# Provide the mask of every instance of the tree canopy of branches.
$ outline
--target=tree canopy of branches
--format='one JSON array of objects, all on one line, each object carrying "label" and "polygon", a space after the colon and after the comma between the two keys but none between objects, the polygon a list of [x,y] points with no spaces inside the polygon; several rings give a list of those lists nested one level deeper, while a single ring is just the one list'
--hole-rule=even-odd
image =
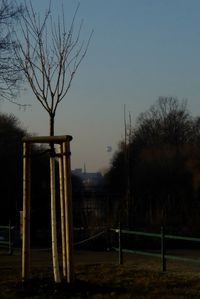
[{"label": "tree canopy of branches", "polygon": [[111,168],[107,175],[107,180],[111,193],[120,193],[122,198],[124,193],[124,199],[127,189],[127,181],[130,180],[130,187],[131,201],[133,209],[130,211],[132,219],[131,225],[160,225],[164,224],[170,227],[178,227],[178,224],[192,226],[192,220],[199,218],[193,214],[199,209],[200,189],[200,166],[199,161],[200,157],[198,148],[200,141],[200,126],[199,118],[193,118],[189,112],[185,101],[180,101],[176,98],[162,97],[146,112],[140,115],[132,132],[131,140],[126,149],[129,153],[128,170],[124,146],[120,148],[119,152],[114,156]]},{"label": "tree canopy of branches", "polygon": [[14,97],[16,96],[18,89],[18,82],[20,79],[18,68],[15,67],[16,63],[15,64],[14,51],[15,46],[14,36],[12,31],[12,27],[23,13],[22,7],[17,5],[16,2],[7,0],[1,0],[0,3],[0,96],[1,100],[4,99],[8,100],[16,104]]},{"label": "tree canopy of branches", "polygon": [[137,124],[137,129],[134,135],[135,142],[142,143],[150,146],[152,144],[153,146],[161,144],[181,145],[182,144],[187,143],[192,139],[193,135],[193,122],[191,117],[187,109],[187,104],[185,101],[179,102],[176,98],[170,97],[160,97],[156,103],[146,112],[141,114],[138,119]]},{"label": "tree canopy of branches", "polygon": [[78,10],[78,6],[72,18],[71,24],[68,29],[65,22],[64,10],[56,22],[53,19],[50,5],[44,16],[42,17],[35,11],[30,1],[30,4],[25,6],[25,12],[22,16],[21,21],[21,29],[20,33],[16,32],[17,42],[16,55],[19,68],[24,74],[36,98],[42,106],[48,113],[50,118],[50,135],[54,135],[54,121],[57,108],[68,92],[71,86],[72,81],[79,67],[87,52],[91,36],[91,34],[87,41],[81,40],[81,34],[83,22],[76,26],[76,18]]}]

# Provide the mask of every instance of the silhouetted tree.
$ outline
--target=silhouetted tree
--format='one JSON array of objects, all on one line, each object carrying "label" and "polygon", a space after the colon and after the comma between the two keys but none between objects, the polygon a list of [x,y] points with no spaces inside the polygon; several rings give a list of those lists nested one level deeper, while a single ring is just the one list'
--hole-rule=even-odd
[{"label": "silhouetted tree", "polygon": [[19,209],[20,201],[20,196],[22,196],[22,157],[22,146],[21,141],[22,137],[26,134],[26,130],[22,129],[18,120],[15,116],[0,113],[0,163],[1,167],[0,178],[0,214],[1,224],[4,223],[8,224],[9,218],[15,223],[16,219],[16,209]]},{"label": "silhouetted tree", "polygon": [[[22,127],[19,120],[13,115],[0,113],[0,163],[1,167],[0,178],[0,224],[8,224],[9,218],[13,225],[19,225],[19,211],[22,210],[22,177],[23,179],[22,170],[22,138],[28,134]],[[49,177],[48,156],[43,153],[45,149],[34,146],[32,149],[32,182],[31,199],[32,197],[31,206],[31,214],[37,214],[36,222],[43,227],[46,225],[44,220],[45,216],[42,215],[42,211],[48,207]]]},{"label": "silhouetted tree", "polygon": [[190,142],[193,136],[193,121],[187,109],[187,105],[185,101],[179,102],[177,98],[170,97],[160,97],[156,103],[146,112],[141,114],[138,119],[137,124],[137,129],[136,129],[133,137],[134,139],[134,143],[143,146],[158,146],[163,144],[178,145],[184,144]]},{"label": "silhouetted tree", "polygon": [[[193,119],[189,112],[185,101],[180,102],[177,98],[162,97],[146,112],[140,115],[134,129],[129,147],[130,156],[129,163],[131,179],[131,184],[130,184],[132,200],[134,206],[130,212],[132,216],[132,225],[148,225],[157,226],[162,224],[166,224],[170,227],[176,226],[181,223],[189,226],[191,222],[191,212],[194,216],[194,206],[198,207],[199,203],[200,169],[198,148],[200,139],[199,131],[199,118]],[[114,158],[112,166],[107,176],[109,179],[109,187],[114,191],[120,192],[122,200],[126,192],[126,173],[124,170],[124,159],[123,146]],[[122,183],[119,188],[120,181]]]},{"label": "silhouetted tree", "polygon": [[23,12],[22,6],[18,5],[15,1],[1,0],[0,3],[0,100],[5,99],[10,101],[16,104],[16,94],[18,90],[18,81],[21,79],[19,73],[18,68],[16,68],[15,58],[14,53],[14,49],[16,46],[13,35],[12,26],[16,26],[16,22]]}]

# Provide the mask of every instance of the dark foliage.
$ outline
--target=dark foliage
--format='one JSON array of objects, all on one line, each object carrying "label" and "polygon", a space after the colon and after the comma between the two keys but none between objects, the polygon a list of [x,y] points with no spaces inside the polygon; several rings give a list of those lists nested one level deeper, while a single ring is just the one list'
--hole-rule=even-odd
[{"label": "dark foliage", "polygon": [[122,222],[130,227],[158,228],[161,224],[167,226],[169,230],[185,230],[194,231],[197,224],[199,225],[198,214],[200,207],[200,156],[198,148],[200,141],[200,125],[199,118],[193,118],[187,109],[186,102],[180,102],[175,98],[160,98],[147,112],[140,115],[131,137],[131,142],[124,147],[120,147],[119,151],[114,157],[111,169],[105,177],[111,197],[117,191],[120,196],[122,210],[121,214]]},{"label": "dark foliage", "polygon": [[[22,138],[28,135],[26,131],[22,128],[18,119],[14,116],[0,113],[0,164],[1,168],[0,175],[0,225],[8,225],[10,220],[12,226],[13,224],[16,229],[19,228],[20,220],[20,211],[22,210],[23,188],[23,153]],[[35,242],[43,244],[50,241],[50,185],[49,162],[49,157],[48,148],[44,148],[44,146],[32,145],[31,148],[31,239],[34,244]],[[81,206],[82,183],[79,178],[72,176],[72,185],[73,197],[78,199]],[[60,208],[59,191],[57,193],[57,212],[59,213]],[[78,214],[74,210],[74,219],[78,224],[79,218]],[[59,189],[58,163],[56,163],[57,175],[57,186]]]},{"label": "dark foliage", "polygon": [[27,133],[20,126],[19,121],[12,115],[8,115],[0,114],[0,165],[1,163],[0,182],[1,186],[0,193],[0,212],[1,224],[8,224],[9,220],[16,221],[16,210],[20,210],[21,206],[20,204],[20,200],[22,197],[22,137]]}]

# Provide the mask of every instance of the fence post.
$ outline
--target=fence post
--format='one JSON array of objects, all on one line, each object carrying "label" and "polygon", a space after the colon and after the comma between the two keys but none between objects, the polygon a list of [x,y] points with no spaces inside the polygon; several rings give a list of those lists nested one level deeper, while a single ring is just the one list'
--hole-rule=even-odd
[{"label": "fence post", "polygon": [[118,229],[119,233],[118,237],[119,245],[119,265],[122,265],[123,263],[123,258],[122,245],[121,230],[121,224],[119,221],[119,231]]},{"label": "fence post", "polygon": [[26,281],[29,277],[30,263],[30,144],[27,142],[23,142],[23,206],[22,237],[22,282]]},{"label": "fence post", "polygon": [[165,257],[166,252],[165,241],[165,235],[164,228],[165,227],[161,226],[161,268],[162,272],[166,272],[166,255]]},{"label": "fence post", "polygon": [[11,222],[9,219],[9,229],[8,227],[9,233],[8,231],[9,235],[9,254],[12,255],[12,237],[11,233],[12,235],[11,229],[12,231]]}]

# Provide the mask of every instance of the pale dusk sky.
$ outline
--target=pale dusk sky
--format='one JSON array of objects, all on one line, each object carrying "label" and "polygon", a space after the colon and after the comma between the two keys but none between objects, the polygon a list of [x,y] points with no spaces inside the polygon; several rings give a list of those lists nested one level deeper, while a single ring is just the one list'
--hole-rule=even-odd
[{"label": "pale dusk sky", "polygon": [[[72,168],[83,168],[85,162],[87,171],[97,171],[107,168],[112,157],[124,133],[123,116],[124,104],[131,115],[134,123],[140,113],[145,111],[156,101],[159,96],[175,96],[180,99],[188,99],[188,108],[194,116],[200,115],[200,0],[80,0],[80,6],[77,18],[77,22],[84,18],[84,25],[81,37],[86,40],[93,28],[94,33],[86,56],[75,77],[69,92],[58,108],[55,127],[57,135],[68,134],[74,136],[71,144],[72,156]],[[9,103],[1,102],[0,107],[2,112],[12,113],[18,117],[24,127],[31,133],[39,135],[48,135],[48,116],[46,112],[37,101],[27,84],[26,91],[20,93],[19,102],[33,105],[24,111]],[[63,0],[66,19],[70,21],[78,2],[74,0]],[[42,13],[48,5],[48,0],[32,0],[34,8]],[[59,13],[62,1],[58,0],[52,0],[52,8],[55,14]],[[114,150],[110,153],[105,150],[109,144]]]}]

